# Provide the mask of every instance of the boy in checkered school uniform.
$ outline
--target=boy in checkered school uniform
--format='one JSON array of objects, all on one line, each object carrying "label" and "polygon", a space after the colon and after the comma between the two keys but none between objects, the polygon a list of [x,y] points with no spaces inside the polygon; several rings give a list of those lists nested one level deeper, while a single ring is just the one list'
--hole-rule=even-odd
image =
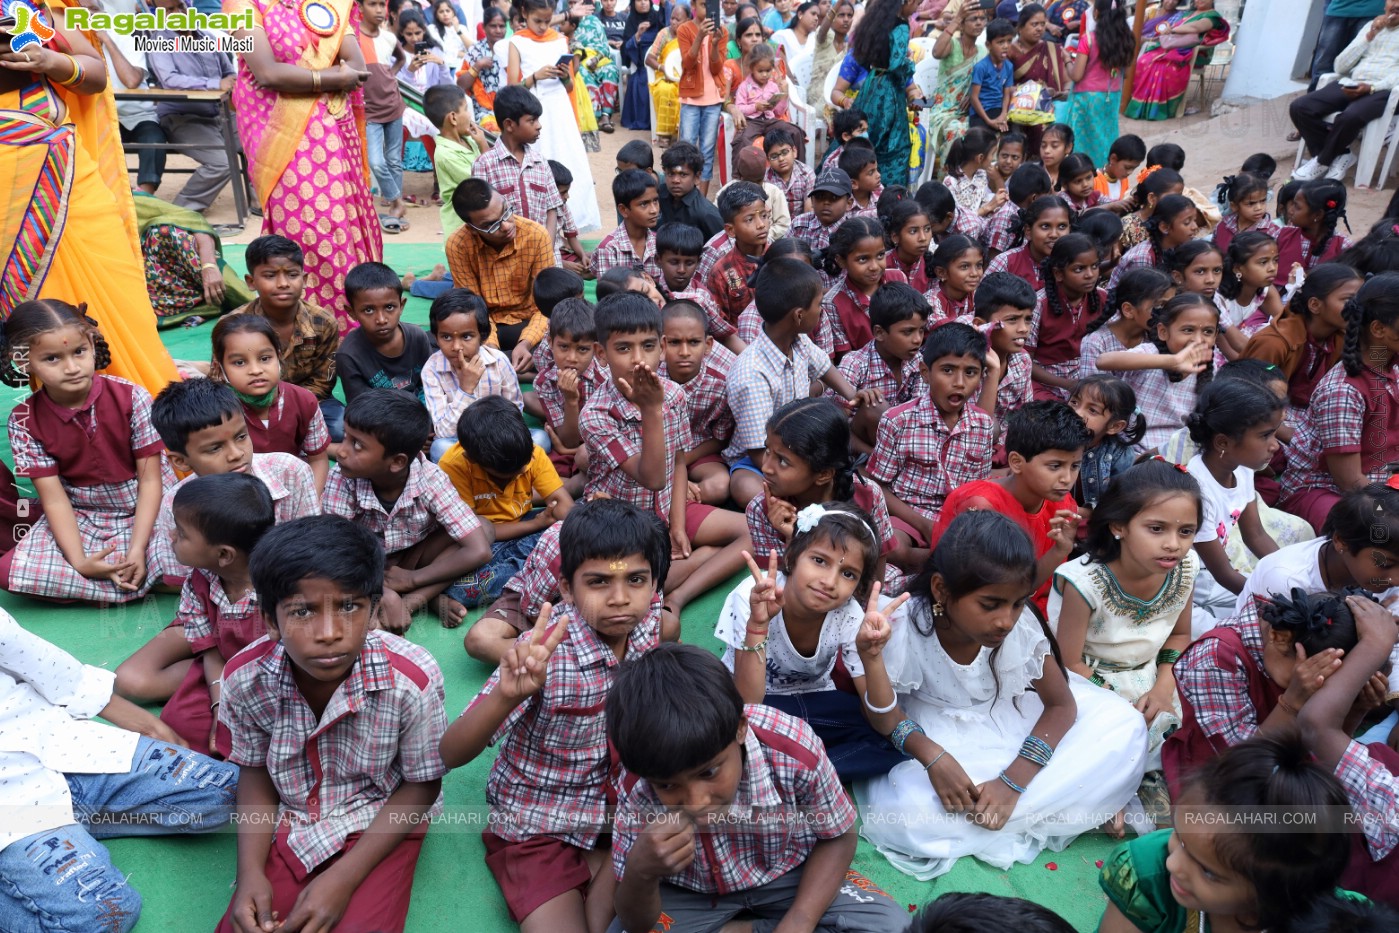
[{"label": "boy in checkered school uniform", "polygon": [[729,498],[729,477],[727,465],[721,456],[733,433],[734,421],[727,401],[725,384],[736,357],[724,347],[715,345],[714,338],[708,334],[706,315],[697,302],[673,299],[663,310],[663,335],[666,376],[683,389],[688,402],[694,446],[683,454],[691,487],[697,487],[700,502],[716,505],[724,503]]},{"label": "boy in checkered school uniform", "polygon": [[805,210],[806,201],[817,178],[811,167],[799,159],[799,140],[788,130],[777,128],[765,135],[762,145],[768,162],[765,181],[777,185],[784,194],[791,219],[800,216]]},{"label": "boy in checkered school uniform", "polygon": [[579,416],[590,395],[609,378],[605,364],[595,356],[595,330],[593,306],[580,297],[565,299],[558,304],[550,319],[548,340],[543,343],[551,347],[549,363],[536,376],[533,393],[526,396],[526,410],[530,408],[530,399],[534,398],[551,444],[549,456],[570,494],[576,498],[582,495],[587,459],[578,426]]},{"label": "boy in checkered school uniform", "polygon": [[883,189],[875,151],[871,147],[847,145],[838,162],[838,166],[851,180],[853,201],[848,216],[863,216],[877,219],[877,203]]},{"label": "boy in checkered school uniform", "polygon": [[688,400],[681,387],[659,375],[663,352],[661,311],[643,296],[631,291],[604,297],[595,311],[598,351],[608,364],[611,376],[589,400],[580,417],[580,430],[588,453],[587,494],[603,493],[652,511],[669,523],[672,546],[679,557],[672,576],[676,588],[667,593],[666,605],[678,619],[688,601],[723,582],[743,567],[743,551],[751,547],[743,515],[688,500],[688,470],[685,454],[694,447]]},{"label": "boy in checkered school uniform", "polygon": [[505,651],[498,670],[441,739],[441,757],[448,767],[459,767],[477,758],[491,743],[500,745],[485,790],[495,818],[484,835],[487,865],[500,888],[513,921],[526,927],[532,920],[538,929],[597,929],[612,913],[612,879],[607,857],[609,755],[602,708],[621,662],[643,655],[660,643],[660,589],[666,578],[671,550],[662,521],[653,513],[614,499],[579,504],[560,527],[562,601],[555,609],[545,602],[534,627]]},{"label": "boy in checkered school uniform", "polygon": [[987,339],[968,324],[946,323],[927,333],[921,350],[923,379],[928,388],[917,399],[887,410],[878,424],[873,454],[866,468],[867,476],[881,484],[905,562],[900,566],[921,566],[932,539],[932,530],[946,497],[961,484],[988,477],[991,468],[994,426],[991,416],[976,406],[986,361]]},{"label": "boy in checkered school uniform", "polygon": [[352,918],[353,929],[401,933],[411,899],[412,878],[429,819],[441,813],[441,779],[446,772],[437,746],[447,725],[442,674],[429,651],[374,627],[374,616],[385,582],[383,549],[373,531],[339,517],[322,514],[272,528],[261,540],[248,569],[269,634],[233,657],[225,668],[218,728],[218,750],[241,769],[237,800],[240,812],[268,817],[240,825],[237,886],[217,933],[271,929],[276,918],[290,930]]},{"label": "boy in checkered school uniform", "polygon": [[768,930],[792,923],[803,928],[871,933],[903,930],[908,920],[905,909],[850,866],[857,843],[854,827],[856,814],[819,739],[804,721],[766,706],[744,704],[731,675],[717,657],[692,645],[663,645],[622,667],[606,705],[607,736],[622,763],[612,850],[617,916],[608,931],[687,933],[716,929],[739,915],[756,916],[755,926]]},{"label": "boy in checkered school uniform", "polygon": [[763,476],[760,465],[767,444],[767,421],[777,409],[797,398],[809,397],[812,383],[819,380],[844,399],[862,406],[878,400],[875,391],[858,392],[810,338],[823,318],[821,305],[824,295],[821,277],[811,266],[796,258],[781,258],[766,262],[756,278],[754,292],[757,310],[764,323],[761,332],[732,365],[726,387],[729,406],[737,424],[733,438],[723,455],[730,468],[730,495],[743,507],[762,490]]},{"label": "boy in checkered school uniform", "polygon": [[753,296],[748,283],[768,245],[767,237],[771,219],[766,204],[766,196],[759,186],[746,182],[739,182],[726,187],[719,198],[718,205],[731,244],[717,259],[700,285],[714,297],[717,306],[729,324],[736,324],[739,315]]},{"label": "boy in checkered school uniform", "polygon": [[181,485],[174,501],[174,546],[182,561],[192,569],[182,589],[175,622],[194,660],[159,715],[192,748],[214,752],[216,712],[221,700],[221,683],[227,660],[266,633],[248,570],[251,551],[276,521],[272,498],[265,484],[255,476],[238,472],[191,478]]},{"label": "boy in checkered school uniform", "polygon": [[656,228],[660,211],[659,189],[655,176],[639,169],[630,169],[615,176],[612,182],[612,192],[621,220],[618,226],[600,241],[592,256],[590,269],[597,278],[613,267],[641,268],[659,282],[660,270],[656,261]]},{"label": "boy in checkered school uniform", "polygon": [[872,450],[880,418],[889,407],[910,402],[925,384],[920,375],[919,357],[928,318],[933,312],[926,298],[912,286],[896,282],[881,284],[868,301],[873,337],[864,347],[846,354],[839,364],[840,371],[857,391],[870,390],[878,393],[880,401],[860,407],[851,419],[852,441],[856,449],[867,452]]},{"label": "boy in checkered school uniform", "polygon": [[1033,361],[1025,346],[1031,332],[1036,302],[1035,290],[1026,280],[1006,272],[988,274],[977,287],[974,299],[974,316],[961,316],[958,321],[972,324],[985,335],[997,359],[997,366],[988,368],[980,402],[982,409],[992,413],[996,421],[999,437],[1009,414],[1032,400],[1031,374]]},{"label": "boy in checkered school uniform", "polygon": [[[455,580],[490,561],[493,527],[482,524],[456,491],[447,475],[422,453],[433,430],[430,417],[421,402],[397,390],[373,389],[357,397],[346,410],[346,437],[337,452],[337,464],[328,478],[323,500],[325,513],[345,517],[371,530],[383,542],[387,568],[380,608],[380,624],[389,631],[406,631],[416,610],[440,595]],[[467,610],[454,599],[436,599],[435,610],[448,627],[459,625]]]},{"label": "boy in checkered school uniform", "polygon": [[829,244],[830,239],[853,207],[853,187],[849,176],[837,167],[823,172],[816,180],[810,195],[811,210],[794,218],[788,236],[806,241],[813,250],[824,250]]},{"label": "boy in checkered school uniform", "polygon": [[[585,285],[581,274],[561,267],[549,267],[539,271],[531,288],[533,298],[538,309],[545,319],[550,319],[558,304],[568,298],[583,298]],[[532,360],[536,373],[543,373],[552,363],[550,343],[547,334],[532,350]],[[525,411],[543,419],[543,410],[526,394],[525,401]]]},{"label": "boy in checkered school uniform", "polygon": [[1020,218],[1020,212],[1038,197],[1053,194],[1052,182],[1048,174],[1038,162],[1024,163],[1014,171],[1006,183],[1007,201],[986,220],[981,239],[987,248],[984,258],[987,265],[1000,253],[1010,249],[1015,239],[1015,230]]},{"label": "boy in checkered school uniform", "polygon": [[737,336],[736,328],[720,312],[711,294],[705,290],[695,274],[704,252],[704,238],[699,229],[684,223],[669,223],[661,225],[656,234],[657,263],[662,276],[655,282],[665,300],[687,300],[699,305],[706,317],[708,334],[734,354],[740,353],[747,344]]},{"label": "boy in checkered school uniform", "polygon": [[534,221],[545,227],[552,247],[558,225],[558,211],[564,204],[547,161],[536,144],[541,132],[542,104],[524,85],[508,85],[496,93],[493,110],[501,133],[495,145],[479,156],[473,165],[473,177],[485,180],[504,200],[514,214]]}]

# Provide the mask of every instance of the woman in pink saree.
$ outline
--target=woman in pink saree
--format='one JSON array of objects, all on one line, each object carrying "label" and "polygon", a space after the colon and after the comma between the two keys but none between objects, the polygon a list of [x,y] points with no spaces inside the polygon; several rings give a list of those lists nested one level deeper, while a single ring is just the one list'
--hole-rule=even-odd
[{"label": "woman in pink saree", "polygon": [[342,335],[353,325],[343,298],[344,274],[358,263],[382,260],[382,237],[373,204],[364,141],[363,84],[368,75],[356,36],[359,12],[353,0],[223,0],[226,14],[252,10],[254,27],[236,34],[254,39],[254,51],[241,56],[233,97],[240,135],[264,214],[262,233],[283,235],[300,245],[305,255],[305,301],[336,311]]}]

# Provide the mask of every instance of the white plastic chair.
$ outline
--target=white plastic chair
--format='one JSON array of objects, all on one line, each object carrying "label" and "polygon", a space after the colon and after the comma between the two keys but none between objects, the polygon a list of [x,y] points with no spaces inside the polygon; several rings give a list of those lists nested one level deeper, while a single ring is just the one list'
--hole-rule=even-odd
[{"label": "white plastic chair", "polygon": [[1394,165],[1396,150],[1399,150],[1399,118],[1395,118],[1390,127],[1385,143],[1387,150],[1384,161],[1378,176],[1374,181],[1374,185],[1377,190],[1382,190],[1391,174]]},{"label": "white plastic chair", "polygon": [[1177,114],[1177,119],[1183,119],[1188,109],[1190,90],[1189,82],[1196,82],[1199,89],[1198,103],[1202,110],[1211,95],[1213,86],[1222,83],[1227,74],[1235,49],[1233,40],[1227,40],[1213,47],[1213,53],[1209,62],[1201,68],[1196,63],[1201,53],[1207,50],[1204,46],[1197,46],[1192,57],[1190,75],[1186,91]]},{"label": "white plastic chair", "polygon": [[[1395,116],[1395,110],[1399,105],[1399,85],[1389,92],[1384,114],[1367,124],[1362,132],[1355,170],[1355,184],[1357,188],[1364,188],[1369,186],[1376,171],[1388,137],[1399,123]],[[1394,157],[1392,144],[1385,165],[1379,176],[1376,187],[1382,189],[1387,179]],[[1318,90],[1334,82],[1340,77],[1335,73],[1327,73],[1318,78]],[[1305,160],[1305,140],[1299,140],[1294,167],[1299,167]],[[1334,123],[1335,114],[1327,118],[1327,123]]]},{"label": "white plastic chair", "polygon": [[824,122],[807,102],[807,91],[794,81],[790,85],[788,98],[791,122],[803,130],[806,138],[804,160],[809,165],[813,165],[816,149],[816,128]]},{"label": "white plastic chair", "polygon": [[655,70],[648,66],[643,66],[647,83],[649,109],[651,132],[653,137],[657,136],[656,129],[658,125],[656,109],[654,97],[650,92],[650,88],[655,80]]}]

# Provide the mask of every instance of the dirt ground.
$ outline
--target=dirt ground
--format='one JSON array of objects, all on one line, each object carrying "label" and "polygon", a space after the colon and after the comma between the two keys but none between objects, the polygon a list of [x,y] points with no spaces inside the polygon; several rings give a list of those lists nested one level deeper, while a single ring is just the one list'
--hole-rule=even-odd
[{"label": "dirt ground", "polygon": [[[1292,166],[1297,145],[1284,139],[1292,127],[1287,115],[1288,96],[1211,118],[1206,107],[1203,113],[1168,122],[1148,122],[1122,119],[1120,132],[1139,134],[1149,145],[1169,141],[1179,143],[1188,153],[1184,174],[1189,185],[1210,192],[1224,175],[1236,172],[1246,156],[1264,150],[1278,159],[1279,170],[1273,181],[1275,186],[1284,181]],[[619,129],[613,134],[603,134],[601,152],[588,154],[603,219],[615,216],[610,187],[615,171],[615,152],[632,139],[649,140],[649,133]],[[1359,238],[1380,216],[1399,180],[1393,180],[1385,190],[1351,188],[1348,209],[1352,238]],[[442,243],[442,235],[436,206],[409,207],[410,230],[395,236],[385,236],[385,243]],[[230,224],[236,221],[231,190],[227,187],[205,215],[212,224]],[[405,174],[406,193],[427,200],[432,192],[432,177],[422,173]],[[224,236],[225,244],[245,244],[260,233],[261,220],[252,216],[242,232]],[[167,174],[158,195],[172,200],[189,176]],[[178,165],[182,157],[171,155],[171,165]],[[605,228],[592,234],[596,237],[608,232]]]}]

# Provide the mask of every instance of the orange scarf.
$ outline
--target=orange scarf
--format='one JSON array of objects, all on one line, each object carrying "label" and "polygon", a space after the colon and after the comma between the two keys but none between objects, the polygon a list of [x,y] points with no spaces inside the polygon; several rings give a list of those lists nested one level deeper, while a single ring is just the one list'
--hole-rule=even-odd
[{"label": "orange scarf", "polygon": [[527,28],[512,35],[519,37],[528,39],[540,43],[544,43],[556,40],[562,38],[561,34],[551,27],[541,36],[535,34]]}]

